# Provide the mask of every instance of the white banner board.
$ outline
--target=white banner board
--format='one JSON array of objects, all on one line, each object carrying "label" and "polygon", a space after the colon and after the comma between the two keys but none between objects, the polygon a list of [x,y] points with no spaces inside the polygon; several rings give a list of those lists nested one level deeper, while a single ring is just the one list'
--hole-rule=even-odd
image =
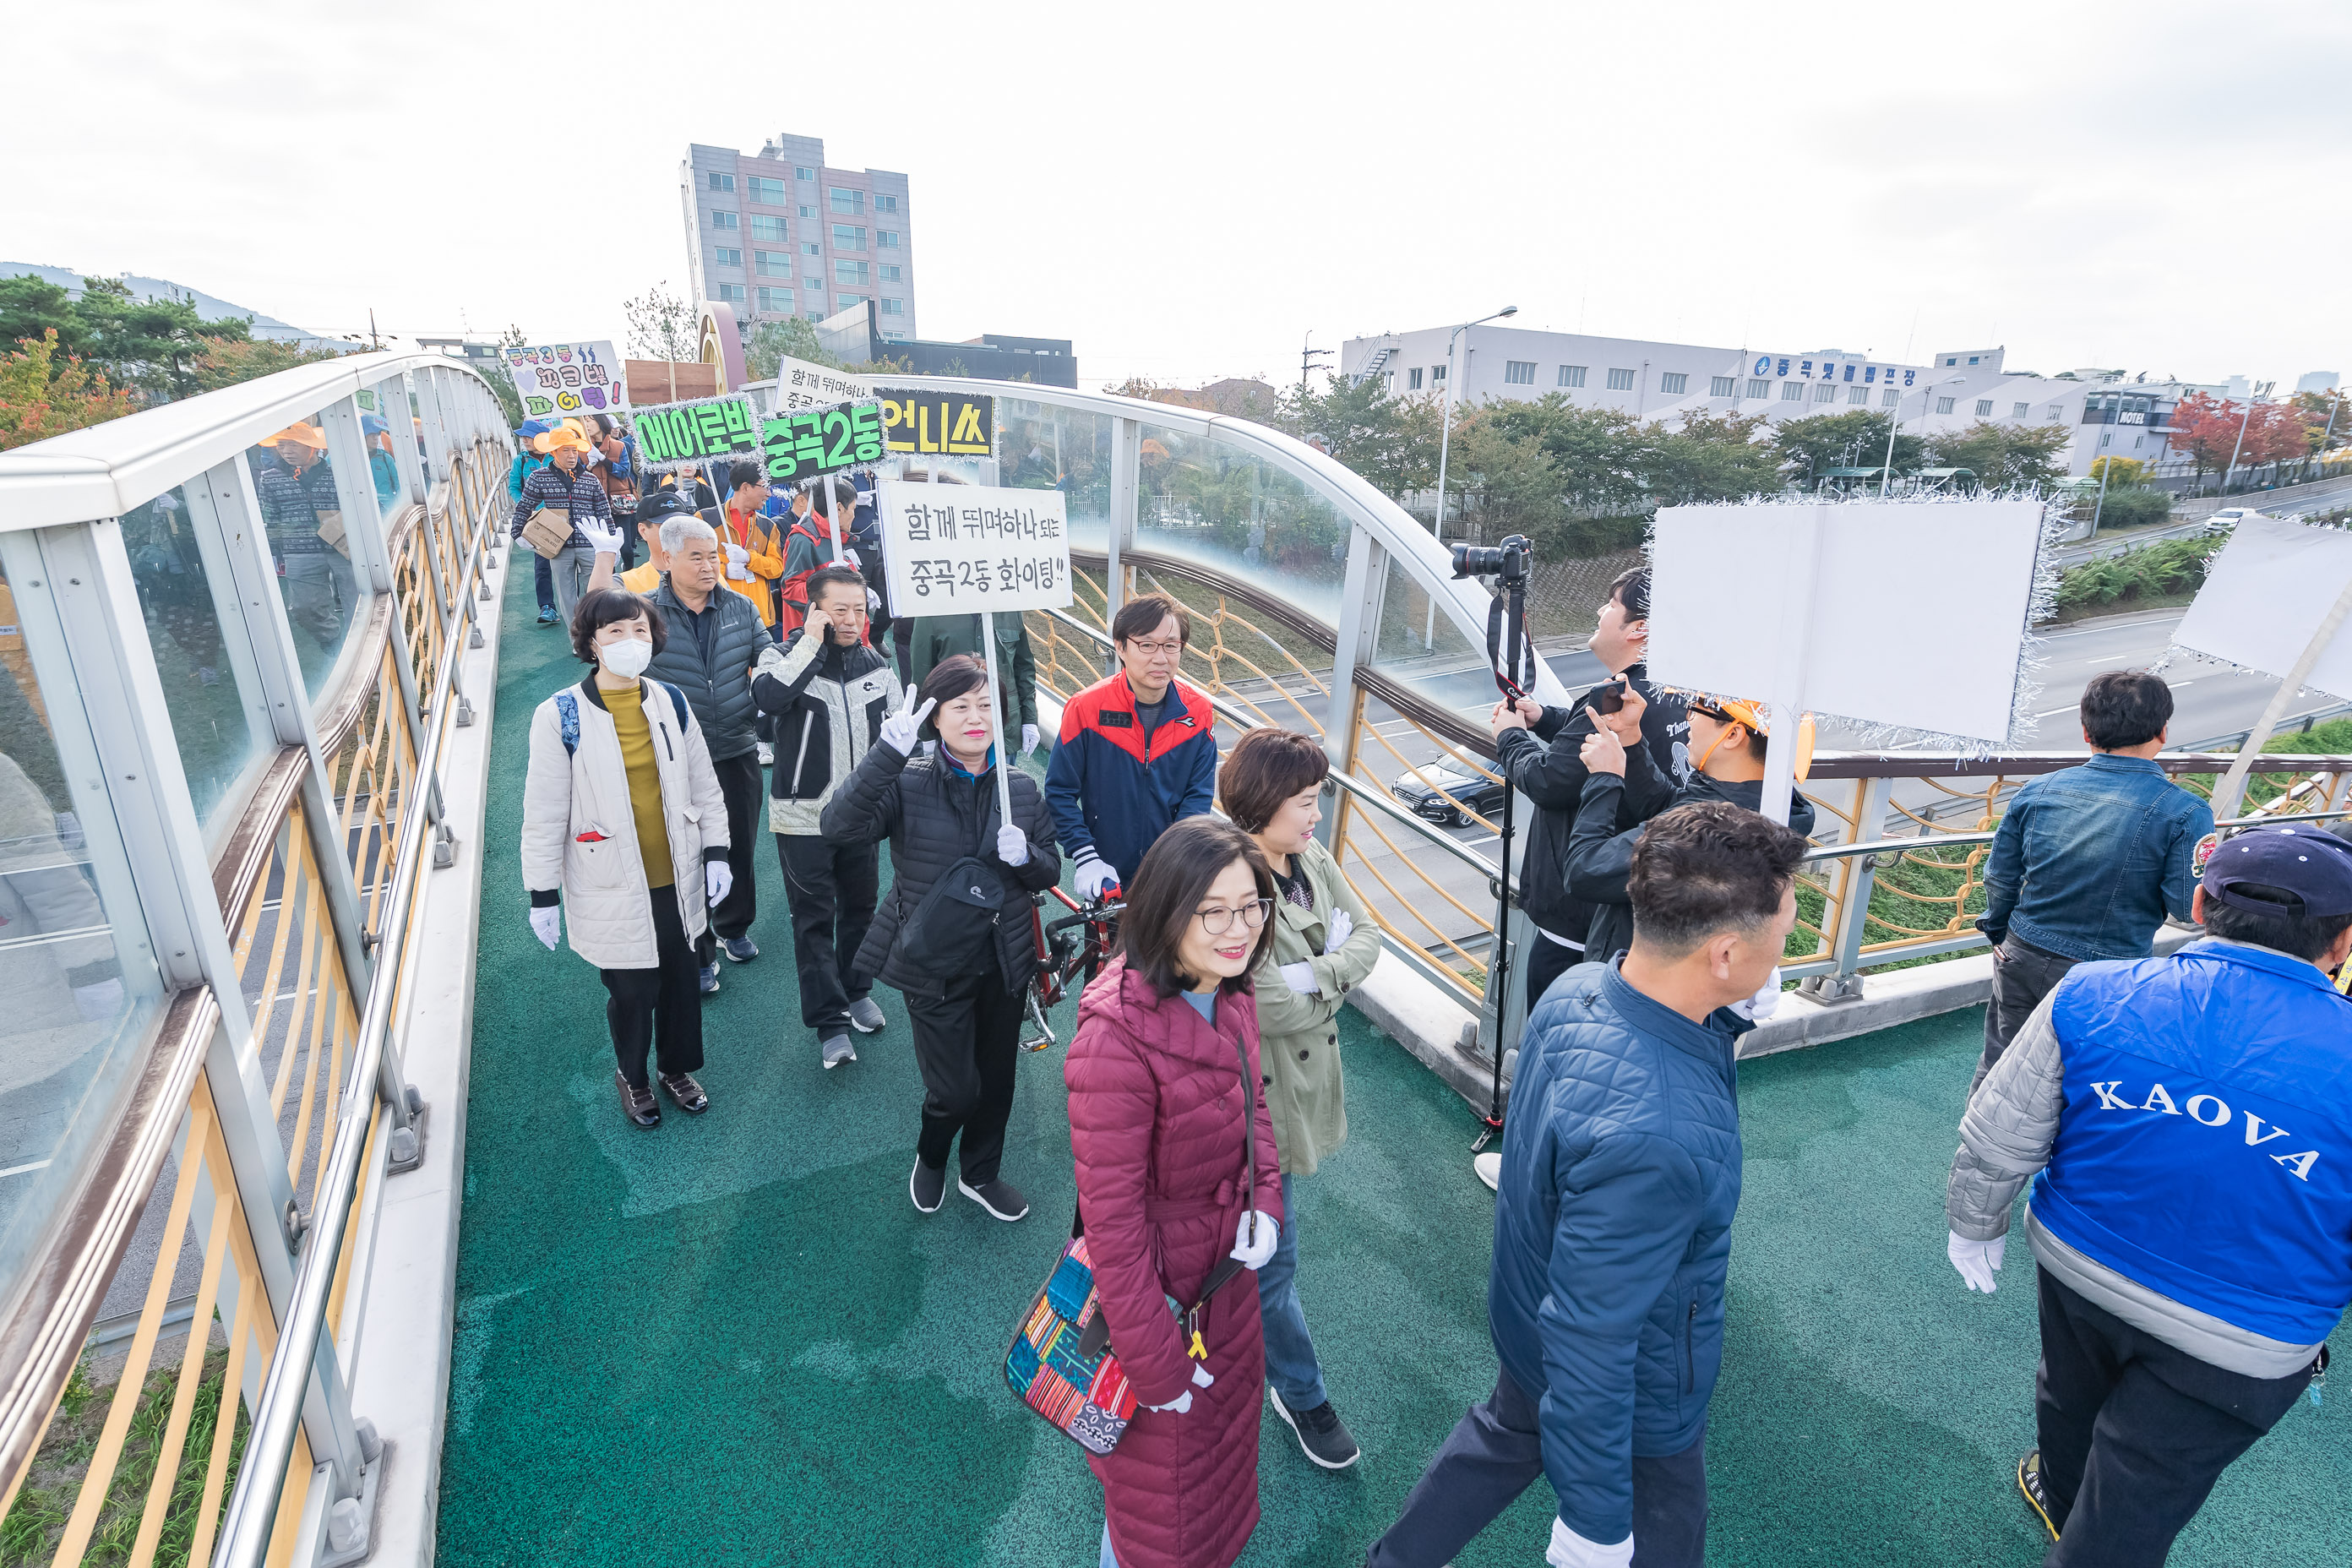
[{"label": "white banner board", "polygon": [[500,356],[524,407],[526,418],[558,418],[587,413],[616,411],[625,405],[625,371],[611,341],[502,347]]},{"label": "white banner board", "polygon": [[1067,607],[1073,601],[1065,497],[1060,491],[883,480],[877,484],[877,510],[883,536],[889,604],[895,616],[916,616]]},{"label": "white banner board", "polygon": [[[2208,578],[2173,636],[2177,647],[2282,679],[2296,665],[2352,579],[2352,532],[2268,518],[2242,519],[2209,570]],[[2319,653],[2303,684],[2338,697],[2352,697],[2352,628],[2341,629]]]},{"label": "white banner board", "polygon": [[2042,530],[2042,505],[2028,500],[1666,506],[1655,515],[1649,677],[1662,685],[1776,703],[1794,690],[1804,710],[2000,744],[2008,742]]},{"label": "white banner board", "polygon": [[770,395],[770,414],[785,414],[803,408],[868,400],[875,395],[872,378],[824,367],[787,356],[780,357],[773,387]]}]

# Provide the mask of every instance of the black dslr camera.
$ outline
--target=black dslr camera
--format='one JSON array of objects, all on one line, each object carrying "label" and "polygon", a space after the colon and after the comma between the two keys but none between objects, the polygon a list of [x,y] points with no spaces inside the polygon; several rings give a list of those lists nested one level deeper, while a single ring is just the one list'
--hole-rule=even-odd
[{"label": "black dslr camera", "polygon": [[1458,543],[1451,547],[1453,574],[1456,579],[1475,576],[1497,578],[1502,588],[1523,587],[1528,579],[1532,548],[1531,541],[1525,535],[1511,535],[1492,547]]}]

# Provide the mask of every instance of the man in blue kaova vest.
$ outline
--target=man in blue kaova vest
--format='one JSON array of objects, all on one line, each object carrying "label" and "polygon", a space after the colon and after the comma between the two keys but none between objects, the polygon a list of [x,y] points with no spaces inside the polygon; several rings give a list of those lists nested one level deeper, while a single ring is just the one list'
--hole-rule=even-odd
[{"label": "man in blue kaova vest", "polygon": [[2352,844],[2309,826],[2245,832],[2212,851],[2192,907],[2208,935],[2167,958],[2080,963],[2043,1000],[1969,1100],[1948,1188],[1948,1256],[1971,1289],[1993,1290],[2014,1194],[2038,1171],[2024,1220],[2038,1274],[2042,1356],[2035,1386],[2039,1447],[2020,1462],[2016,1482],[2054,1539],[2047,1565],[2160,1564],[2223,1470],[2276,1424],[2326,1369],[2325,1343],[2352,1297],[2352,1004],[2328,979],[2352,957]]}]

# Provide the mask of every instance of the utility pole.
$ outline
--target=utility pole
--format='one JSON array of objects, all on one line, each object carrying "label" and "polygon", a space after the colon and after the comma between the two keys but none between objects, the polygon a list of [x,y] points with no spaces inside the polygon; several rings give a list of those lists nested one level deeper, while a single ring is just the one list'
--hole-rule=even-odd
[{"label": "utility pole", "polygon": [[369,310],[371,350],[380,351],[381,343],[372,306]]},{"label": "utility pole", "polygon": [[1332,356],[1333,351],[1325,350],[1319,351],[1311,349],[1311,329],[1306,335],[1302,354],[1300,395],[1302,403],[1308,394],[1308,378],[1316,359]]},{"label": "utility pole", "polygon": [[2243,438],[2249,425],[2252,408],[2272,384],[2250,384],[2250,392],[2246,405],[2242,416],[2242,424],[2229,464],[2225,468],[2220,489],[2221,499],[2226,499],[2228,483],[2242,447]]}]

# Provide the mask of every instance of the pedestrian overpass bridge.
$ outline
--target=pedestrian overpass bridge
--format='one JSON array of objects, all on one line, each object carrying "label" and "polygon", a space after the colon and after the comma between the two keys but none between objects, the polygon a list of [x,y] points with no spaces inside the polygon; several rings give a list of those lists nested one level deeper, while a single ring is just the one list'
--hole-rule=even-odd
[{"label": "pedestrian overpass bridge", "polygon": [[[898,1019],[848,1072],[824,1073],[800,1026],[781,933],[708,1005],[711,1113],[641,1133],[614,1113],[601,990],[578,963],[530,939],[515,858],[527,714],[576,669],[504,544],[509,432],[474,374],[436,355],[369,354],[297,369],[0,456],[0,1559],[11,1563],[1082,1563],[1096,1550],[1100,1497],[1077,1456],[1001,1386],[1003,1347],[1050,1258],[1072,1184],[1057,1052],[1025,1057],[1006,1160],[1042,1218],[1008,1228],[961,1204],[925,1217],[902,1200],[919,1081]],[[1266,1442],[1253,1564],[1356,1563],[1461,1410],[1492,1385],[1484,1295],[1492,1201],[1467,1161],[1513,1005],[1489,983],[1498,879],[1485,773],[1485,600],[1418,523],[1343,467],[1276,432],[1194,410],[1036,386],[954,383],[996,398],[999,451],[1030,453],[1068,495],[1080,599],[1030,624],[1045,687],[1065,696],[1100,673],[1108,617],[1124,594],[1162,587],[1200,612],[1187,669],[1234,730],[1276,722],[1318,736],[1335,763],[1331,846],[1384,929],[1383,965],[1345,1022],[1352,1138],[1303,1193],[1306,1299],[1332,1388],[1367,1458],[1338,1477]],[[2007,788],[2068,758],[1824,755],[1807,786],[1824,824],[1787,972],[1806,983],[1743,1071],[1747,1173],[1710,1450],[1715,1560],[1728,1563],[2027,1563],[2042,1552],[2007,1471],[2031,1437],[2034,1323],[2027,1268],[1994,1299],[1968,1297],[1943,1261],[1942,1179],[1975,1051],[1984,963],[1969,923],[1984,839]],[[2352,1560],[2352,1444],[2307,1406],[2227,1475],[2174,1561],[2311,1564]],[[268,505],[259,442],[302,425],[318,531],[289,533]],[[2257,783],[2263,810],[2340,811],[2352,759],[2305,759]],[[1538,1487],[1461,1561],[1532,1562],[1550,1509]],[[1398,780],[1453,816],[1441,826],[1399,805]],[[778,873],[761,857],[762,903],[782,908]],[[2166,759],[2192,780],[2227,757]]]}]

